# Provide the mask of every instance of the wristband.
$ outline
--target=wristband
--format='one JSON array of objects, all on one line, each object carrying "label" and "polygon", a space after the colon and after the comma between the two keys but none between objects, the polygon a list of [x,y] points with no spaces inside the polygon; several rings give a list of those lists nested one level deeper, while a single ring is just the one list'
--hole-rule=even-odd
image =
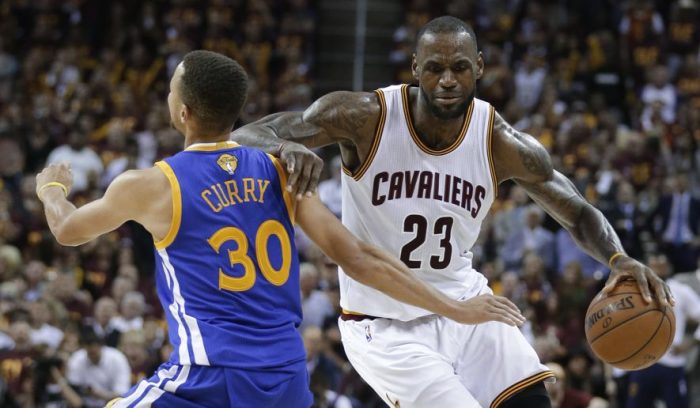
[{"label": "wristband", "polygon": [[625,255],[623,252],[617,252],[611,256],[608,263],[611,270],[612,268],[613,270],[613,262],[619,257]]},{"label": "wristband", "polygon": [[43,190],[49,187],[60,187],[63,191],[65,196],[67,197],[68,193],[68,188],[63,184],[59,182],[49,182],[43,185],[38,189],[37,194],[40,200],[42,200],[42,195]]}]

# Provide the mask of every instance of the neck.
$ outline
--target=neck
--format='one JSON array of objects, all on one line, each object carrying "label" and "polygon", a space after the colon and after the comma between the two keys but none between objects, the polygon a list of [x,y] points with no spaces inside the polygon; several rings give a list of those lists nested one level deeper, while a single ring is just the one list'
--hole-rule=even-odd
[{"label": "neck", "polygon": [[187,130],[185,133],[185,140],[184,149],[194,144],[201,143],[215,143],[229,141],[230,139],[230,132],[223,133],[215,136],[202,136],[198,134],[199,132]]},{"label": "neck", "polygon": [[435,148],[443,147],[451,144],[458,137],[464,121],[464,116],[466,112],[456,118],[450,119],[440,119],[436,117],[430,112],[430,108],[424,99],[419,95],[420,89],[418,89],[416,93],[412,95],[410,104],[414,127],[418,133],[418,136],[429,146]]}]

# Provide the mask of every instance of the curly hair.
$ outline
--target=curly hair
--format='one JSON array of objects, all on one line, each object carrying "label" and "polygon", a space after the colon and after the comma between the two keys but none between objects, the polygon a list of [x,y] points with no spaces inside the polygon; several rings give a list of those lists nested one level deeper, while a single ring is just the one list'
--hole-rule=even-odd
[{"label": "curly hair", "polygon": [[204,50],[198,50],[187,53],[182,61],[184,70],[180,89],[183,103],[189,107],[198,121],[200,130],[208,134],[214,134],[224,132],[232,129],[235,122],[238,118],[246,100],[248,85],[248,78],[244,69],[234,60],[221,54]]}]

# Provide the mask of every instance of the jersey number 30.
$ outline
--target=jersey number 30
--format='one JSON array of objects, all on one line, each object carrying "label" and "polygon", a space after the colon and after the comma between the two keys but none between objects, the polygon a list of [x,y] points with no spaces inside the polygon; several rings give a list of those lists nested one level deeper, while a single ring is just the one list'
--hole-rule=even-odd
[{"label": "jersey number 30", "polygon": [[[262,274],[273,285],[280,286],[287,282],[292,259],[290,239],[283,225],[275,220],[267,220],[260,225],[256,234],[255,243],[257,263]],[[255,261],[248,256],[248,241],[245,233],[240,229],[233,227],[224,227],[215,232],[207,241],[218,254],[222,245],[229,241],[234,241],[237,245],[236,250],[228,250],[228,255],[230,266],[241,264],[245,270],[242,277],[235,277],[228,275],[220,268],[218,276],[219,282],[219,289],[231,291],[246,291],[254,286],[256,279]],[[268,254],[267,245],[272,234],[278,238],[281,246],[282,265],[278,270],[273,267]]]},{"label": "jersey number 30", "polygon": [[[404,232],[409,233],[416,233],[415,237],[401,248],[400,260],[408,267],[414,269],[421,268],[422,261],[411,259],[411,253],[423,244],[426,240],[428,227],[428,221],[423,215],[411,214],[405,218],[403,227]],[[452,255],[451,234],[453,223],[453,217],[441,217],[436,220],[433,229],[433,234],[441,237],[440,242],[440,246],[443,250],[442,255],[434,255],[430,257],[430,267],[434,269],[445,269],[450,263]]]}]

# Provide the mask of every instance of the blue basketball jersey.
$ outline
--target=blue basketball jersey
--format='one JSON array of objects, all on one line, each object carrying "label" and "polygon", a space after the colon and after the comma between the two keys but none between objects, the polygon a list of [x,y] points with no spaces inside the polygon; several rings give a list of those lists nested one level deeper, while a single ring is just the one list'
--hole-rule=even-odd
[{"label": "blue basketball jersey", "polygon": [[162,241],[156,243],[156,289],[167,317],[169,336],[174,349],[171,359],[172,364],[252,368],[278,367],[305,360],[305,352],[297,328],[301,320],[301,306],[297,252],[294,243],[292,197],[284,190],[286,176],[280,164],[273,158],[260,151],[240,146],[232,142],[211,144],[197,144],[157,164],[171,182],[173,205],[173,219],[169,233]]}]

